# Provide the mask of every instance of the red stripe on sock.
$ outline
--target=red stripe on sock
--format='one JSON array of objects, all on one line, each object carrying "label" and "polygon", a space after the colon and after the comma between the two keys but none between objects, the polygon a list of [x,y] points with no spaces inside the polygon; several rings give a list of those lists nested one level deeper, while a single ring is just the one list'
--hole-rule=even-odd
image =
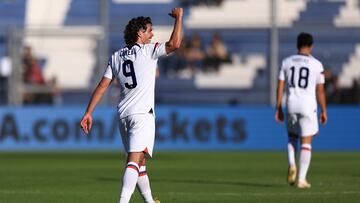
[{"label": "red stripe on sock", "polygon": [[139,174],[139,171],[137,167],[132,165],[128,165],[127,168],[130,168],[136,170]]},{"label": "red stripe on sock", "polygon": [[147,172],[145,171],[141,172],[139,172],[139,177],[147,175]]},{"label": "red stripe on sock", "polygon": [[311,148],[301,147],[301,150],[311,151]]}]

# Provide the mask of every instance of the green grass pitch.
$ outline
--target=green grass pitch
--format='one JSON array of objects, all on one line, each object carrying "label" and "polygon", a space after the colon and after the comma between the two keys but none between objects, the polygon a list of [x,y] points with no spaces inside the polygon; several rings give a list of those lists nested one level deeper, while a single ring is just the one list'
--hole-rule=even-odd
[{"label": "green grass pitch", "polygon": [[[158,152],[148,164],[148,172],[151,180],[153,195],[159,198],[162,203],[215,203],[266,202],[307,203],[311,202],[336,203],[347,202],[351,203],[360,202],[360,152],[314,152],[308,178],[312,185],[312,189],[300,190],[286,184],[287,161],[285,152],[240,152]],[[121,179],[124,167],[124,152],[20,152],[1,152],[0,157],[0,203],[108,203],[117,202],[121,186]],[[143,202],[137,191],[135,191],[131,202]]]}]

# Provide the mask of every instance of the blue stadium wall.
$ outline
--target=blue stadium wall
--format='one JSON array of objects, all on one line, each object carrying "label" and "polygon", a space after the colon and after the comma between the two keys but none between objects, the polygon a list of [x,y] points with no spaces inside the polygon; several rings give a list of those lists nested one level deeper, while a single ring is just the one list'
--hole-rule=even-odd
[{"label": "blue stadium wall", "polygon": [[[274,121],[274,110],[269,107],[231,107],[217,106],[195,107],[159,106],[156,110],[157,134],[155,150],[279,150],[285,150],[287,140],[285,126]],[[26,107],[20,108],[0,107],[0,151],[55,150],[118,150],[122,149],[121,139],[119,135],[116,110],[111,107],[98,107],[93,115],[94,123],[91,135],[84,136],[79,126],[79,122],[83,114],[84,107]],[[320,127],[320,133],[316,138],[313,145],[315,150],[360,150],[360,107],[329,107],[329,121],[327,125]]]}]

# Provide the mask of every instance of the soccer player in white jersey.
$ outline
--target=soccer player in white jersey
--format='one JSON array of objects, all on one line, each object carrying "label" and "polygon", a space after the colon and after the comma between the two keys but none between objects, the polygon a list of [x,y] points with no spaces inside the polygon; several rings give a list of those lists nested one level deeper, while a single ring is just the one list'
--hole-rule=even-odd
[{"label": "soccer player in white jersey", "polygon": [[311,54],[313,47],[313,36],[307,33],[299,33],[297,40],[298,54],[293,55],[288,57],[283,60],[281,69],[279,75],[277,90],[277,94],[275,119],[278,123],[284,121],[284,115],[282,109],[282,101],[284,86],[286,86],[286,123],[288,134],[288,160],[289,164],[288,175],[288,182],[291,186],[295,184],[297,175],[296,158],[295,158],[298,140],[300,139],[301,147],[299,162],[299,169],[298,180],[296,184],[297,188],[311,188],[310,184],[306,179],[307,172],[310,164],[312,143],[313,136],[318,133],[317,106],[317,100],[321,107],[320,122],[324,125],[327,121],[326,99],[325,101],[323,67],[320,61],[314,58]]},{"label": "soccer player in white jersey", "polygon": [[122,181],[122,188],[119,203],[128,203],[136,187],[137,186],[146,203],[160,202],[158,200],[154,201],[151,192],[150,184],[146,169],[146,159],[152,156],[155,134],[154,96],[155,88],[155,77],[158,58],[174,51],[180,47],[182,39],[182,26],[183,8],[174,8],[169,15],[175,19],[174,27],[169,40],[165,43],[150,43],[153,36],[151,18],[141,16],[130,20],[124,31],[124,37],[126,46],[113,54],[109,60],[108,65],[100,82],[94,91],[81,122],[81,126],[84,132],[88,134],[92,125],[92,113],[95,107],[100,100],[113,79],[117,79],[120,85],[120,102],[118,105],[118,110],[119,126],[124,146],[127,153],[127,162]]}]

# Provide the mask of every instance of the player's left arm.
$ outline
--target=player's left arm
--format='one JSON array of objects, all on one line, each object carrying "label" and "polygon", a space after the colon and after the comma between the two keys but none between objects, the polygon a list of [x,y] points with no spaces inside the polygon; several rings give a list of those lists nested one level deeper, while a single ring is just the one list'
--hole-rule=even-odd
[{"label": "player's left arm", "polygon": [[324,84],[322,82],[321,84],[317,84],[316,89],[316,94],[317,100],[319,104],[321,109],[320,118],[320,123],[325,124],[327,123],[327,113],[326,100]]},{"label": "player's left arm", "polygon": [[282,100],[284,88],[285,81],[279,79],[278,82],[277,87],[276,100],[276,104],[275,109],[276,107],[275,116],[275,120],[278,122],[283,122],[284,120],[284,115],[282,109]]},{"label": "player's left arm", "polygon": [[85,134],[88,134],[91,129],[92,123],[92,112],[94,111],[95,107],[101,99],[109,86],[112,80],[106,77],[103,77],[97,86],[93,93],[86,110],[84,115],[82,119],[80,124]]},{"label": "player's left arm", "polygon": [[284,116],[282,108],[282,101],[284,89],[285,83],[285,70],[287,66],[287,61],[286,59],[282,61],[282,64],[279,73],[277,86],[276,97],[275,116],[275,120],[278,122],[283,122],[284,120]]},{"label": "player's left arm", "polygon": [[183,33],[183,28],[182,24],[183,18],[183,8],[174,8],[169,15],[174,18],[175,18],[175,22],[173,30],[170,38],[169,41],[166,42],[166,48],[165,46],[166,52],[168,54],[174,51],[179,48],[180,48],[183,36],[182,31]]}]

